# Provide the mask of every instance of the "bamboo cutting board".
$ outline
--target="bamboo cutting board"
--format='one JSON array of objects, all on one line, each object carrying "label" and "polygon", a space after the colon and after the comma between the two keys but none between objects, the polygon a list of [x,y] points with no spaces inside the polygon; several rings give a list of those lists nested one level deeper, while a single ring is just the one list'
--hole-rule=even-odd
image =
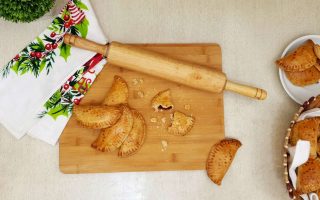
[{"label": "bamboo cutting board", "polygon": [[[118,67],[110,65],[106,65],[80,104],[100,104],[103,100],[107,91],[111,86],[114,75],[119,75],[127,81],[130,90],[129,105],[143,114],[147,125],[147,135],[145,143],[137,154],[127,158],[118,158],[117,152],[109,153],[104,153],[91,148],[91,144],[99,134],[99,130],[93,130],[84,128],[77,124],[76,120],[72,116],[60,138],[60,170],[64,173],[89,173],[112,172],[139,171],[189,170],[194,170],[205,169],[205,166],[208,153],[212,145],[224,138],[224,125],[223,94],[215,94],[190,88],[171,82],[139,73],[122,69]],[[221,50],[218,44],[156,44],[154,45],[137,45],[140,47],[168,55],[172,57],[196,63],[221,70]],[[170,115],[171,111],[166,111],[159,113],[154,112],[150,105],[150,101],[158,92],[170,88],[175,109],[195,117],[195,125],[189,134],[185,136],[172,136],[167,133],[166,128],[170,122]],[[161,142],[165,140],[168,144],[165,149]]]}]

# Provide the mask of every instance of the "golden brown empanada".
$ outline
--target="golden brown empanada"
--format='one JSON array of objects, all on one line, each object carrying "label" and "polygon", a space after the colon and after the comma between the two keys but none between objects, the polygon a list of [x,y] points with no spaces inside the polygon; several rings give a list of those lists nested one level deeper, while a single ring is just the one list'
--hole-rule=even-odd
[{"label": "golden brown empanada", "polygon": [[121,146],[121,145],[125,140],[129,134],[132,128],[133,124],[133,116],[131,111],[129,107],[128,107],[124,105],[121,106],[122,112],[122,114],[120,118],[116,124],[109,128],[103,129],[101,130],[100,134],[97,139],[93,142],[92,147],[96,148],[97,150],[102,151],[110,152],[115,150]]},{"label": "golden brown empanada", "polygon": [[310,142],[310,157],[315,158],[317,154],[317,140],[319,133],[319,119],[317,118],[309,118],[298,122],[293,126],[289,142],[294,147],[299,139],[304,140],[306,140]]},{"label": "golden brown empanada", "polygon": [[320,45],[319,44],[315,44],[314,47],[314,52],[318,59],[320,59]]},{"label": "golden brown empanada", "polygon": [[103,104],[106,105],[111,105],[126,104],[128,103],[129,91],[128,86],[125,80],[121,77],[116,75],[114,78],[113,83],[104,100]]},{"label": "golden brown empanada", "polygon": [[290,53],[284,57],[276,61],[277,65],[284,70],[292,72],[303,71],[315,65],[317,61],[317,58],[314,52],[314,44],[312,40],[307,40],[305,43],[298,47],[295,51]]},{"label": "golden brown empanada", "polygon": [[100,105],[96,106],[90,105],[75,105],[73,109],[73,113],[75,116],[78,122],[85,127],[94,129],[98,129],[107,128],[111,126],[117,122],[121,115],[121,110],[119,107],[113,106],[106,106]]},{"label": "golden brown empanada", "polygon": [[298,168],[297,188],[298,191],[304,194],[311,193],[309,192],[314,192],[320,189],[320,163],[319,159],[309,159],[306,163],[299,167]]},{"label": "golden brown empanada", "polygon": [[303,71],[292,72],[290,71],[285,71],[286,76],[290,81],[293,84],[299,86],[304,86],[316,83],[320,80],[320,70],[319,72],[320,67],[317,63],[313,66]]},{"label": "golden brown empanada", "polygon": [[221,183],[233,160],[237,151],[242,144],[241,143],[241,142],[235,139],[224,139],[218,143],[212,146],[212,147],[209,153],[206,166],[207,173],[209,177],[212,181],[218,185],[221,185]]},{"label": "golden brown empanada", "polygon": [[131,156],[132,155],[138,151],[141,147],[143,145],[146,134],[146,128],[145,121],[142,115],[137,111],[133,109],[131,109],[133,116],[133,126],[128,136],[123,143],[120,148],[118,154],[118,156],[123,157]]},{"label": "golden brown empanada", "polygon": [[194,124],[195,118],[191,116],[187,116],[187,115],[181,112],[177,111],[176,110],[173,114],[171,125],[168,128],[168,133],[175,135],[185,136],[192,128]]},{"label": "golden brown empanada", "polygon": [[[320,157],[320,142],[318,140],[317,147],[317,156]],[[319,197],[320,197],[320,196],[319,195]]]},{"label": "golden brown empanada", "polygon": [[156,111],[170,110],[174,107],[172,102],[171,99],[171,94],[170,89],[169,89],[162,91],[157,94],[151,101],[151,104],[152,106],[155,110]]}]

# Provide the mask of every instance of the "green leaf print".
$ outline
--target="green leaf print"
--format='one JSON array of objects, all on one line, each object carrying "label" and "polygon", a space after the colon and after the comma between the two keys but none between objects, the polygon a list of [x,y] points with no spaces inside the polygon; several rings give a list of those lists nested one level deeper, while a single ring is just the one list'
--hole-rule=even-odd
[{"label": "green leaf print", "polygon": [[70,52],[71,46],[69,45],[64,44],[66,43],[62,43],[60,47],[59,46],[60,52],[60,56],[64,58],[67,63],[67,61],[68,57],[72,54]]},{"label": "green leaf print", "polygon": [[79,0],[74,0],[74,2],[78,8],[85,10],[88,10],[88,7],[83,3]]},{"label": "green leaf print", "polygon": [[89,21],[85,18],[86,19],[82,20],[82,22],[74,26],[78,29],[78,30],[83,38],[86,38],[88,31]]},{"label": "green leaf print", "polygon": [[58,105],[49,111],[47,114],[51,116],[55,121],[59,116],[63,115],[62,116],[68,117],[69,112],[68,112],[69,110],[67,105],[62,105],[60,104]]}]

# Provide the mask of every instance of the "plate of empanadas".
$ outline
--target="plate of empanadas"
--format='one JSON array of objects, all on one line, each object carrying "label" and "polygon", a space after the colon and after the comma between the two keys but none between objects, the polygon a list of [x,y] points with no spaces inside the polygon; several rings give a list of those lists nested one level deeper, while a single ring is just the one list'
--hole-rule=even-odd
[{"label": "plate of empanadas", "polygon": [[308,35],[299,38],[290,43],[284,51],[281,56],[282,57],[275,62],[279,68],[279,74],[281,82],[285,90],[290,97],[295,101],[300,104],[301,104],[307,99],[311,96],[315,96],[319,94],[320,88],[319,79],[320,81],[320,46],[317,44],[320,44],[320,35]]}]

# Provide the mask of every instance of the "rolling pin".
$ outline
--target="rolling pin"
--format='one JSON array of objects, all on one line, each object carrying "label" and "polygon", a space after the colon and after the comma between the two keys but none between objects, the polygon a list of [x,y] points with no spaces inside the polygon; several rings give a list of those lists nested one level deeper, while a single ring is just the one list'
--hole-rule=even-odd
[{"label": "rolling pin", "polygon": [[223,72],[206,67],[175,59],[169,57],[161,54],[146,50],[130,45],[124,44],[117,42],[112,42],[106,45],[99,44],[74,35],[66,34],[64,37],[64,43],[83,49],[93,51],[101,54],[107,58],[109,64],[115,65],[127,69],[140,72],[165,79],[181,84],[194,88],[211,92],[219,93],[225,90],[233,91],[242,95],[261,100],[265,99],[267,96],[267,92],[262,89],[244,85],[233,82],[227,79],[226,75]]}]

